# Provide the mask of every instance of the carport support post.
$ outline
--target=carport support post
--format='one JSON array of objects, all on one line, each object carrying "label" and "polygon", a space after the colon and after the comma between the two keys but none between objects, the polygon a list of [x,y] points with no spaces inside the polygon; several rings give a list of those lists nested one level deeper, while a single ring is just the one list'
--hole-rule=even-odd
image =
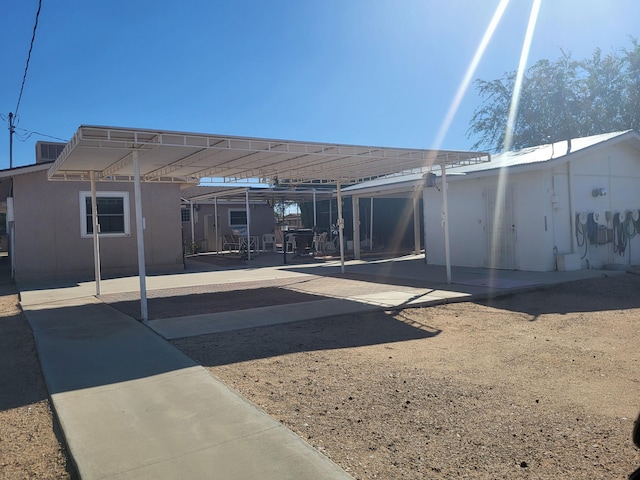
[{"label": "carport support post", "polygon": [[370,197],[370,233],[369,242],[370,240],[369,247],[369,251],[373,250],[373,215],[374,201],[374,197]]},{"label": "carport support post", "polygon": [[142,213],[141,183],[140,176],[140,169],[138,157],[138,151],[134,149],[132,152],[132,156],[134,168],[134,193],[135,203],[136,225],[136,232],[138,256],[138,262],[140,289],[141,315],[141,320],[146,323],[148,319],[146,281],[146,271],[144,245],[144,223]]},{"label": "carport support post", "polygon": [[360,259],[361,254],[360,247],[360,227],[359,204],[359,197],[352,195],[353,224],[353,239],[354,259]]},{"label": "carport support post", "polygon": [[251,260],[250,245],[250,220],[249,197],[249,191],[250,190],[246,189],[245,194],[246,210],[247,232],[247,260],[249,261]]},{"label": "carport support post", "polygon": [[314,217],[313,218],[314,234],[317,234],[316,230],[317,224],[317,215],[316,196],[316,190],[314,187],[313,192],[313,213]]},{"label": "carport support post", "polygon": [[446,162],[442,162],[442,182],[443,204],[443,220],[444,226],[445,248],[445,262],[446,268],[447,284],[452,284],[451,275],[450,252],[449,236],[448,217],[447,187],[446,174]]},{"label": "carport support post", "polygon": [[218,220],[218,208],[217,197],[214,197],[214,205],[215,227],[215,235],[216,253],[219,253],[219,241]]},{"label": "carport support post", "polygon": [[192,200],[190,200],[190,216],[191,238],[191,243],[190,247],[191,254],[195,254],[195,247],[196,243],[195,238],[195,229],[194,208],[194,204]]},{"label": "carport support post", "polygon": [[414,254],[417,255],[420,253],[421,247],[420,232],[419,203],[418,191],[415,191],[413,198],[413,210],[414,232]]},{"label": "carport support post", "polygon": [[91,170],[90,175],[91,192],[92,206],[92,229],[93,235],[94,257],[94,267],[96,290],[96,296],[101,295],[101,287],[100,283],[101,279],[100,263],[99,236],[99,226],[97,208],[97,199],[95,177],[95,172]]},{"label": "carport support post", "polygon": [[341,273],[345,273],[344,258],[344,232],[343,234],[344,227],[344,223],[342,207],[342,199],[340,181],[337,181],[337,203],[339,239],[339,244],[341,267]]}]

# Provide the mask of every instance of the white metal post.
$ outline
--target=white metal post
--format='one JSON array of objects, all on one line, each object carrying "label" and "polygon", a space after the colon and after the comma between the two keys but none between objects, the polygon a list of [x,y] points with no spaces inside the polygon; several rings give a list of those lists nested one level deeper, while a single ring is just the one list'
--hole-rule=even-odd
[{"label": "white metal post", "polygon": [[196,246],[195,237],[195,227],[194,208],[194,204],[192,200],[190,200],[190,216],[191,238],[191,253],[194,254],[195,252],[195,244]]},{"label": "white metal post", "polygon": [[370,233],[369,242],[370,240],[369,247],[370,252],[373,248],[373,217],[374,199],[375,198],[371,197],[370,202]]},{"label": "white metal post", "polygon": [[576,218],[576,214],[574,211],[574,173],[570,161],[567,162],[568,184],[568,188],[569,212],[570,238],[572,239],[571,248],[571,253],[577,253],[577,237],[575,233],[576,226],[575,224]]},{"label": "white metal post", "polygon": [[414,231],[414,254],[417,255],[420,253],[421,247],[420,233],[419,202],[419,198],[416,190],[413,197],[413,209]]},{"label": "white metal post", "polygon": [[353,224],[353,241],[354,255],[354,259],[360,259],[361,254],[360,247],[360,237],[359,230],[360,232],[359,201],[359,197],[355,196],[352,196]]},{"label": "white metal post", "polygon": [[215,226],[215,235],[216,249],[216,253],[219,253],[219,245],[218,214],[218,208],[217,197],[214,197],[214,204]]},{"label": "white metal post", "polygon": [[100,228],[98,219],[97,206],[97,199],[95,177],[95,172],[91,170],[90,175],[91,195],[92,209],[91,213],[92,217],[92,232],[94,252],[94,270],[96,290],[96,296],[101,295],[101,283],[100,285],[101,277],[100,265],[99,232]]},{"label": "white metal post", "polygon": [[317,215],[316,196],[316,190],[314,187],[313,192],[313,213],[314,217],[313,218],[314,234],[318,232],[314,231],[316,230],[317,224]]},{"label": "white metal post", "polygon": [[442,181],[443,203],[443,218],[444,226],[445,248],[445,262],[446,268],[447,284],[452,284],[451,275],[450,252],[449,236],[448,215],[447,191],[446,170],[446,162],[442,162]]},{"label": "white metal post", "polygon": [[246,207],[246,211],[247,231],[247,260],[251,260],[250,245],[250,221],[249,198],[249,191],[247,188],[245,192]]},{"label": "white metal post", "polygon": [[330,196],[329,199],[329,233],[331,240],[333,240],[332,225],[332,200]]},{"label": "white metal post", "polygon": [[337,208],[338,216],[339,238],[339,244],[341,267],[341,273],[345,273],[344,258],[344,236],[343,232],[344,228],[344,222],[342,208],[342,203],[341,188],[339,180],[337,183]]},{"label": "white metal post", "polygon": [[138,262],[140,289],[141,315],[141,319],[144,323],[148,321],[147,297],[146,284],[146,271],[144,245],[144,223],[142,211],[141,184],[140,173],[140,169],[138,157],[138,151],[134,149],[132,153],[134,168],[134,192],[135,202],[136,224],[136,230],[138,257]]}]

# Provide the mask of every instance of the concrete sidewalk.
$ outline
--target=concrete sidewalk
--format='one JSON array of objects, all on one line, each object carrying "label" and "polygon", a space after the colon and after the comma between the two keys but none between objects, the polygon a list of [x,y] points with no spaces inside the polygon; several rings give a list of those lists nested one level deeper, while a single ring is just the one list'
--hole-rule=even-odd
[{"label": "concrete sidewalk", "polygon": [[[69,448],[82,479],[278,479],[346,479],[350,476],[275,420],[210,375],[207,370],[192,361],[149,328],[96,299],[94,282],[54,286],[20,285],[22,307],[32,327],[47,387]],[[349,277],[337,278],[338,263],[207,271],[147,278],[148,288],[158,290],[209,284],[299,278],[302,290],[331,288],[333,292],[327,300],[171,319],[150,321],[148,325],[167,338],[172,338],[371,310],[442,303],[454,299],[480,298],[551,284],[623,272],[580,271],[543,273],[454,269],[454,284],[446,285],[443,267],[426,267],[420,259],[409,258],[391,261],[348,262]],[[102,293],[138,291],[137,277],[102,281]],[[363,285],[371,289],[363,293]]]},{"label": "concrete sidewalk", "polygon": [[91,297],[62,301],[53,304],[22,305],[33,330],[46,383],[70,451],[82,479],[259,479],[349,479],[349,475],[278,422],[213,377],[209,373],[142,324]]}]

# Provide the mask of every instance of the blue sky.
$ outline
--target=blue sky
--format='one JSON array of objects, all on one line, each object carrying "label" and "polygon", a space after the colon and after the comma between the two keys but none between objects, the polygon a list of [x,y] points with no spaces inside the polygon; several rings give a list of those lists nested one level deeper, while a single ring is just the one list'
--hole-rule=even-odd
[{"label": "blue sky", "polygon": [[[500,0],[291,0],[287,1],[213,0],[114,0],[97,2],[84,0],[43,1],[34,47],[18,114],[13,161],[15,167],[35,162],[35,141],[48,139],[30,131],[68,140],[81,124],[161,129],[284,139],[398,147],[468,149],[474,141],[466,137],[469,120],[480,101],[471,84],[444,136],[437,135]],[[640,38],[640,2],[633,0],[542,0],[528,64],[543,58],[557,59],[561,48],[578,60],[589,56],[597,46],[606,53],[630,45],[629,36]],[[8,113],[15,112],[39,0],[5,0],[0,6],[0,62],[0,113],[4,127],[0,132],[0,169],[9,167]],[[517,68],[533,0],[511,0],[472,78],[494,79]]]}]

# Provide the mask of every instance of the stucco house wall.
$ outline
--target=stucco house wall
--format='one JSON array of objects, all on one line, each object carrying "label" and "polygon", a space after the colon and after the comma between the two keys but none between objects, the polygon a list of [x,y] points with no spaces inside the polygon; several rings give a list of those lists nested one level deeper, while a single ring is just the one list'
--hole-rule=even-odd
[{"label": "stucco house wall", "polygon": [[[194,236],[199,250],[212,251],[216,250],[214,238],[215,234],[214,222],[215,216],[215,205],[211,203],[200,203],[194,206]],[[256,201],[250,201],[250,236],[258,236],[261,242],[262,234],[274,234],[274,211],[266,202]],[[218,234],[220,238],[224,235],[233,234],[233,228],[230,224],[229,212],[235,210],[246,211],[246,203],[223,201],[218,201],[217,211],[219,220],[218,229]],[[182,221],[182,233],[186,247],[191,244],[191,221]],[[183,204],[182,208],[190,210],[190,206]],[[221,241],[218,248],[222,248]],[[204,229],[208,226],[208,231]]]},{"label": "stucco house wall", "polygon": [[[71,182],[47,181],[46,170],[16,175],[13,179],[13,190],[15,221],[15,276],[17,281],[51,278],[83,277],[92,278],[94,273],[93,242],[91,237],[83,238],[81,234],[80,191],[90,191],[90,182]],[[183,268],[182,250],[180,232],[180,211],[179,188],[178,184],[142,184],[143,214],[145,218],[145,260],[148,271],[175,271]],[[101,269],[103,276],[137,273],[136,218],[135,213],[133,183],[99,183],[95,186],[97,191],[117,191],[129,193],[129,211],[130,235],[123,237],[100,237]]]}]

